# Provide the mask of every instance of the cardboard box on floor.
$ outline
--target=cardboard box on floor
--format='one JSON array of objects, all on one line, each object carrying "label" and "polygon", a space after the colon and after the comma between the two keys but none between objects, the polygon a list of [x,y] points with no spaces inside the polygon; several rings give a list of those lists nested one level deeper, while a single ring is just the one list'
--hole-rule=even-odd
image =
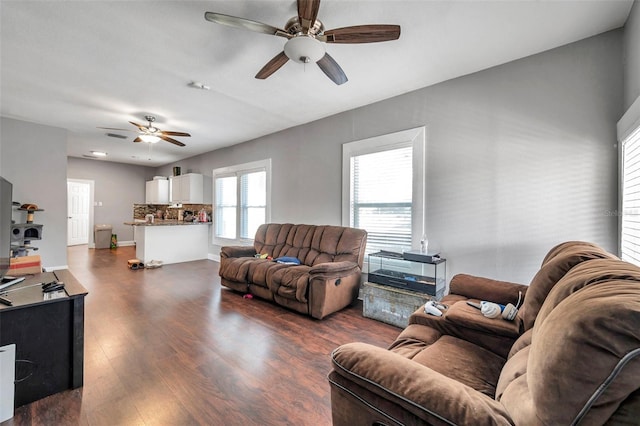
[{"label": "cardboard box on floor", "polygon": [[7,275],[14,276],[19,276],[33,274],[37,274],[42,272],[41,259],[39,255],[30,255],[32,256],[27,256],[12,258],[10,260],[9,272],[8,270]]}]

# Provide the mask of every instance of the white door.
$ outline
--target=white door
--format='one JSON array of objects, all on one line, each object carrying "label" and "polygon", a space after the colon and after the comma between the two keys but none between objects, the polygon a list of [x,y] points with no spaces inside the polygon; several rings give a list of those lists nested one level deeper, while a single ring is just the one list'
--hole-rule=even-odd
[{"label": "white door", "polygon": [[88,244],[89,240],[89,232],[90,192],[90,184],[82,182],[68,180],[67,184],[68,192],[67,198],[68,200],[68,246],[84,244]]}]

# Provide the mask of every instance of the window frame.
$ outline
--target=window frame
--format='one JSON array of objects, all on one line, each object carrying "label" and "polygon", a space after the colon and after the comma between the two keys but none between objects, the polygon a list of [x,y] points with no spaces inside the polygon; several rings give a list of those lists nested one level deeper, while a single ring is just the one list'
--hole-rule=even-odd
[{"label": "window frame", "polygon": [[[639,127],[622,142],[621,188],[620,189],[621,207],[619,216],[620,224],[619,238],[620,240],[620,257],[624,260],[634,264],[640,267],[640,231],[639,227],[640,217],[640,203],[638,194],[640,185],[640,127]],[[625,199],[631,194],[635,195],[629,200]],[[631,166],[631,170],[628,172],[626,166]]]},{"label": "window frame", "polygon": [[[622,234],[624,230],[623,228],[624,204],[623,198],[624,192],[624,185],[625,175],[623,154],[625,145],[637,136],[640,131],[640,97],[638,97],[631,105],[616,124],[618,147],[618,209],[615,213],[618,218],[618,256],[621,258],[625,257],[622,246],[623,242]],[[611,215],[612,211],[607,213]]]},{"label": "window frame", "polygon": [[[265,224],[271,221],[271,158],[268,159],[260,160],[236,165],[213,169],[212,174],[212,217],[213,223],[211,227],[211,232],[212,244],[219,245],[252,245],[254,240],[253,236],[250,238],[240,238],[242,222],[241,218],[242,210],[240,195],[241,175],[262,171],[266,172],[265,181],[266,190],[265,199]],[[236,239],[220,237],[216,235],[216,185],[216,179],[221,178],[230,177],[234,175],[237,179],[236,184]]]},{"label": "window frame", "polygon": [[342,226],[351,226],[351,196],[352,192],[351,183],[351,157],[374,153],[412,145],[412,160],[413,174],[412,186],[411,241],[412,249],[419,248],[421,238],[426,232],[427,227],[426,214],[426,126],[406,130],[364,139],[343,144],[342,179]]}]

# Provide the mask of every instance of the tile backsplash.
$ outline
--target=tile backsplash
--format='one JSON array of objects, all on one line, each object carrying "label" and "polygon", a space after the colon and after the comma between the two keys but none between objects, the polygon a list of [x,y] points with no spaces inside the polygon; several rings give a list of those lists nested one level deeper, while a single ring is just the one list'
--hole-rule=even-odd
[{"label": "tile backsplash", "polygon": [[211,221],[212,209],[212,204],[182,204],[182,207],[178,208],[172,207],[162,204],[133,204],[133,219],[145,219],[147,214],[153,214],[156,219],[174,220],[178,219],[178,210],[194,212],[195,216],[204,207],[210,222]]}]

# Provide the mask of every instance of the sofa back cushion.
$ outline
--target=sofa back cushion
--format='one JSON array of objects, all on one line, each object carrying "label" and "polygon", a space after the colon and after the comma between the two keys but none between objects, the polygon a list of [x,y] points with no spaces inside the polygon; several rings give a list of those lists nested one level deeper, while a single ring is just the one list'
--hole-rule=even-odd
[{"label": "sofa back cushion", "polygon": [[271,223],[261,225],[257,230],[254,242],[254,247],[257,253],[270,255],[275,259],[283,256],[294,257],[300,260],[303,265],[312,266],[322,263],[329,262],[349,261],[356,263],[362,268],[367,235],[365,230],[346,227],[323,225],[325,226],[311,225],[277,224]]},{"label": "sofa back cushion", "polygon": [[578,244],[567,246],[546,261],[533,278],[527,291],[522,308],[518,314],[522,319],[522,323],[525,331],[533,327],[539,311],[547,296],[556,283],[570,270],[575,266],[587,260],[604,258],[613,259],[617,259],[617,257],[607,252],[603,249],[597,246],[591,245]]},{"label": "sofa back cushion", "polygon": [[588,248],[600,248],[595,244],[590,242],[580,241],[568,241],[558,244],[551,249],[549,251],[541,263],[541,267],[558,255],[575,248],[580,246]]},{"label": "sofa back cushion", "polygon": [[640,268],[628,262],[623,261],[619,259],[608,259],[594,259],[583,262],[571,269],[553,288],[549,293],[543,304],[535,321],[544,321],[549,314],[553,310],[565,299],[570,295],[580,290],[585,287],[613,281],[636,282],[640,287]]},{"label": "sofa back cushion", "polygon": [[[497,396],[510,414],[515,424],[604,424],[614,415],[638,414],[640,399],[634,398],[640,388],[640,303],[640,285],[636,280],[612,279],[579,289],[566,297],[545,316],[538,318],[534,326],[530,345],[513,356],[504,367],[499,380]],[[624,407],[624,412],[617,413],[619,406]],[[638,419],[626,418],[629,422]]]}]

